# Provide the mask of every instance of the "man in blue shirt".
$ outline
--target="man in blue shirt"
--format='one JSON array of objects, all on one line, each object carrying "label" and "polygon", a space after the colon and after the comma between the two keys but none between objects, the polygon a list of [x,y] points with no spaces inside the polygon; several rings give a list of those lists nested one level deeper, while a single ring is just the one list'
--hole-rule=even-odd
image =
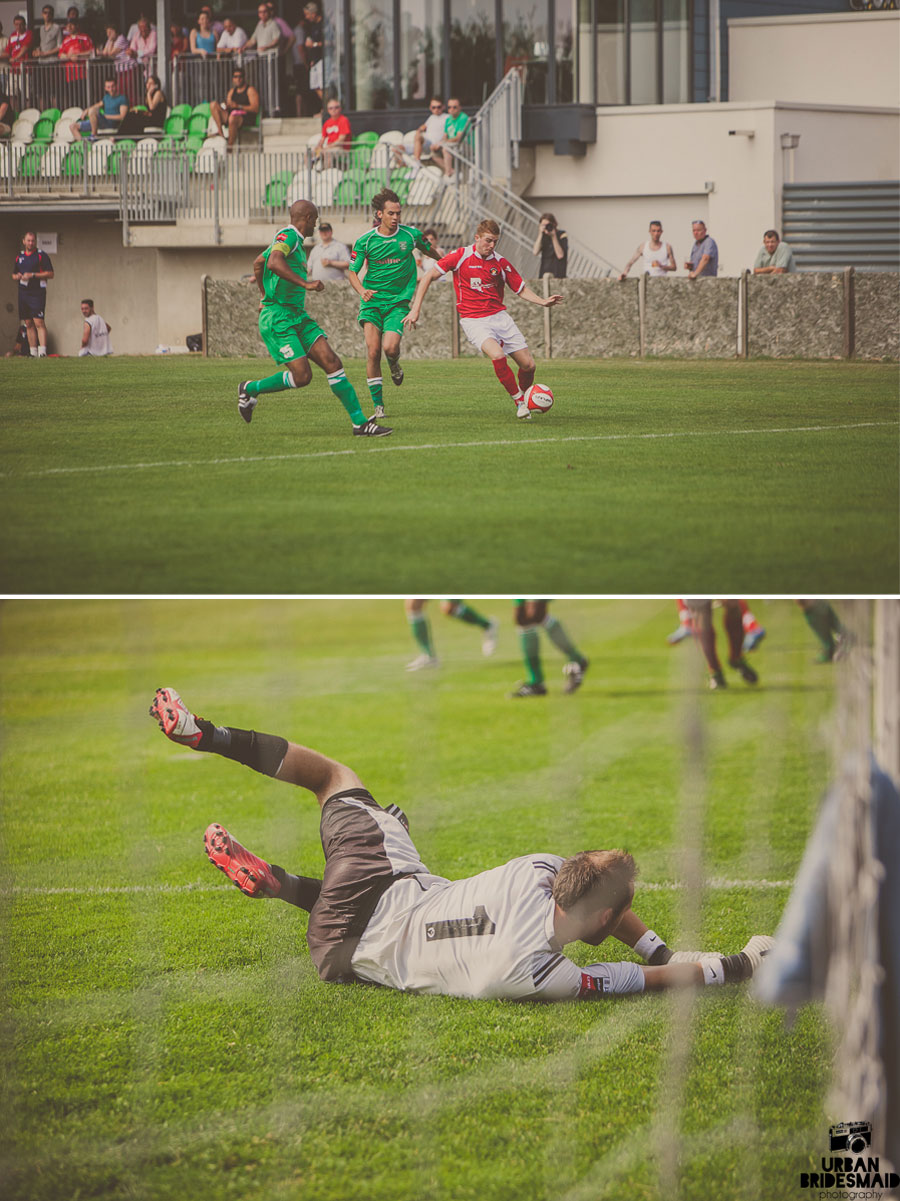
[{"label": "man in blue shirt", "polygon": [[108,130],[114,133],[118,131],[124,118],[128,114],[129,104],[128,98],[117,90],[119,85],[115,79],[106,79],[104,86],[104,95],[102,99],[83,112],[80,120],[71,124],[70,128],[76,141],[81,139],[82,133],[89,133],[95,137],[99,129]]},{"label": "man in blue shirt", "polygon": [[692,228],[694,240],[689,259],[684,265],[690,279],[695,279],[701,276],[717,277],[718,263],[718,250],[715,241],[708,235],[705,223],[701,220],[695,220],[692,224]]},{"label": "man in blue shirt", "polygon": [[18,310],[20,319],[25,323],[31,357],[45,357],[47,353],[47,340],[44,319],[45,313],[47,280],[53,278],[54,272],[48,255],[37,249],[37,240],[35,232],[27,231],[23,238],[23,248],[16,259],[12,278],[18,285]]}]

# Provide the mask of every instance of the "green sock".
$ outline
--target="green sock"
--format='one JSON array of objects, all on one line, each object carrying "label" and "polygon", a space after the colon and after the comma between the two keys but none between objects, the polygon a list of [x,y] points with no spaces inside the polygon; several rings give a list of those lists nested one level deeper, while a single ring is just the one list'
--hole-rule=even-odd
[{"label": "green sock", "polygon": [[383,381],[382,377],[366,379],[373,405],[375,407],[383,405]]},{"label": "green sock", "polygon": [[411,615],[409,619],[411,630],[417,643],[422,650],[431,657],[435,657],[434,656],[430,627],[427,618],[424,614]]},{"label": "green sock", "polygon": [[526,670],[528,684],[542,684],[544,678],[541,664],[538,631],[536,627],[532,626],[519,629],[519,638],[522,655]]},{"label": "green sock", "polygon": [[268,377],[255,381],[247,381],[246,389],[248,396],[255,396],[287,390],[295,386],[293,382],[289,371],[279,371]]},{"label": "green sock", "polygon": [[802,610],[806,621],[820,642],[824,655],[830,659],[834,655],[835,646],[833,632],[842,633],[842,628],[837,616],[829,602],[822,600],[818,600]]},{"label": "green sock", "polygon": [[587,662],[571,641],[561,623],[553,615],[548,614],[542,624],[549,637],[556,647],[561,650],[568,660],[573,660],[583,665]]},{"label": "green sock", "polygon": [[365,424],[366,419],[360,406],[357,395],[343,368],[327,376],[329,386],[334,394],[338,398],[350,417],[354,425],[360,425]]},{"label": "green sock", "polygon": [[490,621],[461,600],[452,601],[454,608],[449,615],[464,622],[476,625],[483,629],[487,629],[490,625]]}]

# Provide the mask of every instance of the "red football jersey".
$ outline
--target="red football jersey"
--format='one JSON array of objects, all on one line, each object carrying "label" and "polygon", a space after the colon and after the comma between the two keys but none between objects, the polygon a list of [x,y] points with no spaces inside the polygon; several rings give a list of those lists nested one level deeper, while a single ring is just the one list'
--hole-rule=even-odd
[{"label": "red football jersey", "polygon": [[517,295],[526,286],[523,279],[509,261],[494,252],[484,259],[477,253],[473,244],[455,249],[433,264],[442,275],[451,270],[453,275],[458,311],[461,317],[485,317],[502,311],[506,308],[503,302],[504,286],[508,284]]},{"label": "red football jersey", "polygon": [[351,127],[348,119],[344,114],[326,119],[322,127],[322,133],[325,139],[325,144],[330,146],[349,147],[352,138]]}]

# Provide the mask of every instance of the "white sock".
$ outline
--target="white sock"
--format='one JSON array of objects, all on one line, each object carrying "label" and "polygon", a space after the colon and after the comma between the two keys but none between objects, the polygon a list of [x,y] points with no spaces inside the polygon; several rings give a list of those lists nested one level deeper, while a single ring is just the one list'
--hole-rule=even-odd
[{"label": "white sock", "polygon": [[38,357],[38,347],[30,347],[30,357]]},{"label": "white sock", "polygon": [[703,971],[705,984],[710,985],[719,985],[724,984],[725,980],[724,971],[720,959],[712,961],[706,961],[701,964]]},{"label": "white sock", "polygon": [[37,351],[38,357],[47,357],[47,350],[45,346],[39,346]]}]

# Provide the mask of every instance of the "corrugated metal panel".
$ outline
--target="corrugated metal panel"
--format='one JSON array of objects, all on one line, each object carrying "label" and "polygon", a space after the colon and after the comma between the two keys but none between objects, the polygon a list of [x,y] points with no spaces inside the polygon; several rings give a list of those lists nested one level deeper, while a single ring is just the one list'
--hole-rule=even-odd
[{"label": "corrugated metal panel", "polygon": [[821,271],[838,270],[851,266],[871,271],[900,271],[900,181],[875,181],[871,182],[784,184],[782,238],[792,247],[799,270]]}]

